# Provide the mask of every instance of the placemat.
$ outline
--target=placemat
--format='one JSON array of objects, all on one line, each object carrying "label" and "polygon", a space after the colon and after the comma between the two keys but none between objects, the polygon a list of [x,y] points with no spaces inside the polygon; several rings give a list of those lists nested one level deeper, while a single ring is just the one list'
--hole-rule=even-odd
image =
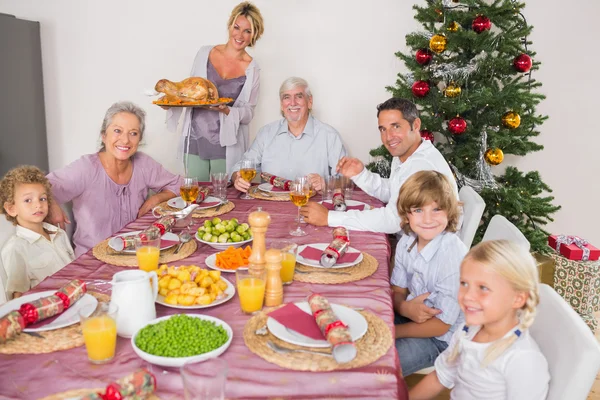
[{"label": "placemat", "polygon": [[355,342],[357,350],[357,355],[351,362],[340,364],[336,362],[334,358],[320,355],[300,352],[278,353],[271,349],[267,344],[270,340],[287,349],[307,349],[331,354],[330,349],[302,347],[285,342],[277,338],[269,332],[267,335],[257,335],[256,330],[265,326],[268,316],[264,311],[249,319],[244,328],[244,340],[246,345],[251,351],[267,361],[282,367],[294,370],[315,372],[352,369],[361,367],[371,364],[387,353],[394,342],[391,330],[382,319],[367,311],[359,311],[366,319],[368,323],[368,329],[364,336]]},{"label": "placemat", "polygon": [[[106,239],[93,248],[93,255],[99,260],[111,265],[129,267],[138,267],[138,262],[135,253],[121,253],[116,251],[109,247],[108,243],[110,239]],[[187,243],[185,243],[177,254],[174,253],[178,246],[177,245],[160,252],[159,264],[163,264],[183,259],[194,253],[197,247],[196,240],[192,239]]]},{"label": "placemat", "polygon": [[[295,269],[294,280],[300,282],[326,284],[338,284],[351,282],[361,280],[375,273],[378,267],[378,262],[374,257],[363,251],[363,261],[356,265],[350,267],[330,269],[318,268],[310,266],[297,262]],[[302,273],[297,271],[304,271],[308,273]]]},{"label": "placemat", "polygon": [[[235,208],[235,205],[231,200],[226,203],[212,208],[200,210],[197,209],[193,211],[192,216],[194,218],[206,218],[218,216],[227,213],[231,211]],[[163,215],[173,212],[180,211],[180,210],[172,207],[167,204],[167,202],[162,202],[156,207],[155,212],[156,214]]]},{"label": "placemat", "polygon": [[[84,342],[79,322],[67,327],[49,331],[37,332],[44,338],[40,338],[24,333],[22,333],[13,339],[0,346],[0,354],[41,354],[74,348],[84,345]],[[95,292],[87,292],[101,301],[106,302],[110,301],[110,296]]]},{"label": "placemat", "polygon": [[[93,393],[104,392],[105,388],[97,388],[95,389],[75,389],[55,394],[45,397],[39,400],[68,400],[66,399],[81,397]],[[145,396],[145,400],[158,400],[159,398],[154,395]]]},{"label": "placemat", "polygon": [[[252,186],[248,191],[249,196],[257,199],[273,201],[291,201],[290,198],[289,193],[265,192],[258,189],[258,186]],[[313,194],[309,197],[311,198],[315,196],[317,192],[313,192]]]}]

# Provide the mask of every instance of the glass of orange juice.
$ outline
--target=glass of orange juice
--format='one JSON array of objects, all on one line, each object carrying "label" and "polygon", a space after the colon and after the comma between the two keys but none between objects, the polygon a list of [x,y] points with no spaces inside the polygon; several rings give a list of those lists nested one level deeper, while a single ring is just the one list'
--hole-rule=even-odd
[{"label": "glass of orange juice", "polygon": [[270,248],[280,250],[282,253],[282,261],[281,263],[282,267],[280,271],[281,278],[283,285],[288,285],[292,283],[294,275],[296,262],[296,257],[298,246],[297,244],[289,240],[275,240],[270,243]]},{"label": "glass of orange juice", "polygon": [[154,235],[145,233],[135,238],[136,254],[138,265],[140,269],[148,272],[153,271],[158,269],[160,253],[160,244],[161,238],[159,234]]},{"label": "glass of orange juice", "polygon": [[108,362],[113,359],[115,353],[117,333],[116,324],[116,320],[118,309],[118,305],[100,302],[94,311],[90,315],[90,310],[87,306],[79,310],[82,331],[89,361],[95,364],[102,364]]},{"label": "glass of orange juice", "polygon": [[238,294],[239,295],[241,308],[244,313],[251,314],[262,310],[265,294],[266,273],[264,271],[260,273],[252,272],[248,270],[238,270],[236,272],[236,279]]}]

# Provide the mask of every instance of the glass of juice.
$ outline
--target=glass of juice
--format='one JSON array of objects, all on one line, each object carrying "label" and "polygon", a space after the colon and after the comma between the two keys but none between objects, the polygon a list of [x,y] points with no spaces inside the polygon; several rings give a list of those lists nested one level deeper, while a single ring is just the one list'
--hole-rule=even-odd
[{"label": "glass of juice", "polygon": [[[250,184],[255,177],[257,173],[256,169],[257,165],[256,161],[252,159],[241,159],[241,165],[239,173],[243,180],[249,182]],[[239,199],[251,199],[253,198],[246,193]]]},{"label": "glass of juice", "polygon": [[135,238],[136,254],[138,265],[140,269],[148,272],[153,271],[158,269],[160,253],[160,243],[161,239],[159,234],[155,235],[147,234],[143,233]]},{"label": "glass of juice", "polygon": [[117,333],[116,325],[116,321],[118,309],[118,305],[102,302],[100,302],[92,313],[89,307],[84,307],[79,310],[80,322],[89,361],[95,364],[102,364],[112,360],[115,353]]},{"label": "glass of juice", "polygon": [[252,314],[261,310],[262,308],[265,295],[265,290],[266,274],[264,271],[260,273],[252,272],[249,270],[238,270],[236,272],[236,283],[242,311],[248,314]]},{"label": "glass of juice", "polygon": [[184,177],[183,180],[183,184],[180,188],[180,194],[182,198],[188,206],[196,201],[199,193],[199,185],[197,177]]},{"label": "glass of juice", "polygon": [[280,250],[282,254],[282,261],[281,263],[282,267],[280,273],[282,282],[284,285],[288,285],[292,283],[294,275],[296,262],[296,257],[298,246],[297,244],[289,240],[275,240],[270,243],[270,248]]}]

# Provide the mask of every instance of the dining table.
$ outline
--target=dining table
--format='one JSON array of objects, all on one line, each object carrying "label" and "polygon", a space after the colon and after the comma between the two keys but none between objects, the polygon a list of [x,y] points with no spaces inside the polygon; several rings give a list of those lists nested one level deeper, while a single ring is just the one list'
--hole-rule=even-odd
[{"label": "dining table", "polygon": [[[269,362],[250,351],[246,346],[243,335],[245,325],[250,317],[241,311],[238,293],[228,301],[210,308],[183,310],[156,304],[157,317],[181,313],[210,315],[228,323],[234,332],[230,347],[219,357],[226,361],[228,370],[224,398],[231,399],[408,399],[407,390],[402,375],[397,352],[393,343],[384,355],[372,363],[362,367],[324,372],[299,371],[284,368]],[[131,339],[118,337],[114,360],[101,366],[88,362],[85,346],[44,354],[26,354],[0,355],[0,399],[38,399],[55,393],[84,388],[100,388],[140,368],[147,368],[157,379],[156,395],[161,399],[183,399],[183,384],[179,369],[150,364],[137,356],[132,347]],[[378,263],[377,271],[362,280],[340,284],[318,284],[295,281],[284,287],[283,303],[305,301],[311,293],[322,294],[331,302],[369,311],[384,321],[392,336],[394,331],[394,316],[389,268],[390,264],[390,243],[386,234],[372,232],[350,231],[351,246],[374,257]],[[299,245],[331,242],[333,227],[319,227],[307,224],[302,225],[308,235],[300,237],[289,236],[296,223],[297,207],[289,201],[274,201],[263,199],[240,199],[240,192],[230,187],[227,192],[227,200],[235,205],[234,209],[218,217],[224,219],[237,218],[240,223],[247,222],[250,213],[260,208],[271,216],[266,235],[267,241],[277,239],[291,240]],[[110,295],[113,274],[128,268],[111,265],[96,259],[91,249],[41,283],[30,292],[53,290],[76,278],[87,282],[88,289]],[[197,241],[198,246],[194,254],[168,265],[195,265],[205,268],[205,258],[219,251]],[[149,213],[123,227],[118,234],[144,229],[157,219]],[[352,198],[375,207],[385,206],[381,202],[356,188]],[[192,233],[204,222],[205,218],[193,220]],[[235,284],[235,273],[221,273],[224,278]],[[321,195],[317,194],[313,201],[321,201]]]}]

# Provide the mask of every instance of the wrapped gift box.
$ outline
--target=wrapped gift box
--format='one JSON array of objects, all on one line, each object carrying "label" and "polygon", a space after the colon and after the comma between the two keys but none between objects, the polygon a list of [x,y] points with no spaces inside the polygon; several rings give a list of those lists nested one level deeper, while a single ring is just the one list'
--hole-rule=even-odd
[{"label": "wrapped gift box", "polygon": [[[594,261],[600,259],[600,249],[593,246],[583,239],[574,236],[556,235],[549,235],[548,242],[549,246],[556,250],[557,242],[561,241],[562,242],[559,249],[560,254],[570,260],[582,260],[584,253],[583,246],[589,250],[589,256],[587,261]],[[563,242],[567,240],[567,244]]]},{"label": "wrapped gift box", "polygon": [[555,261],[554,288],[572,307],[573,309],[581,315],[591,315],[600,309],[600,261],[580,261],[570,260],[552,251],[551,256]]},{"label": "wrapped gift box", "polygon": [[532,253],[537,263],[538,273],[539,271],[540,282],[548,285],[554,287],[555,261],[552,257],[538,253]]}]

